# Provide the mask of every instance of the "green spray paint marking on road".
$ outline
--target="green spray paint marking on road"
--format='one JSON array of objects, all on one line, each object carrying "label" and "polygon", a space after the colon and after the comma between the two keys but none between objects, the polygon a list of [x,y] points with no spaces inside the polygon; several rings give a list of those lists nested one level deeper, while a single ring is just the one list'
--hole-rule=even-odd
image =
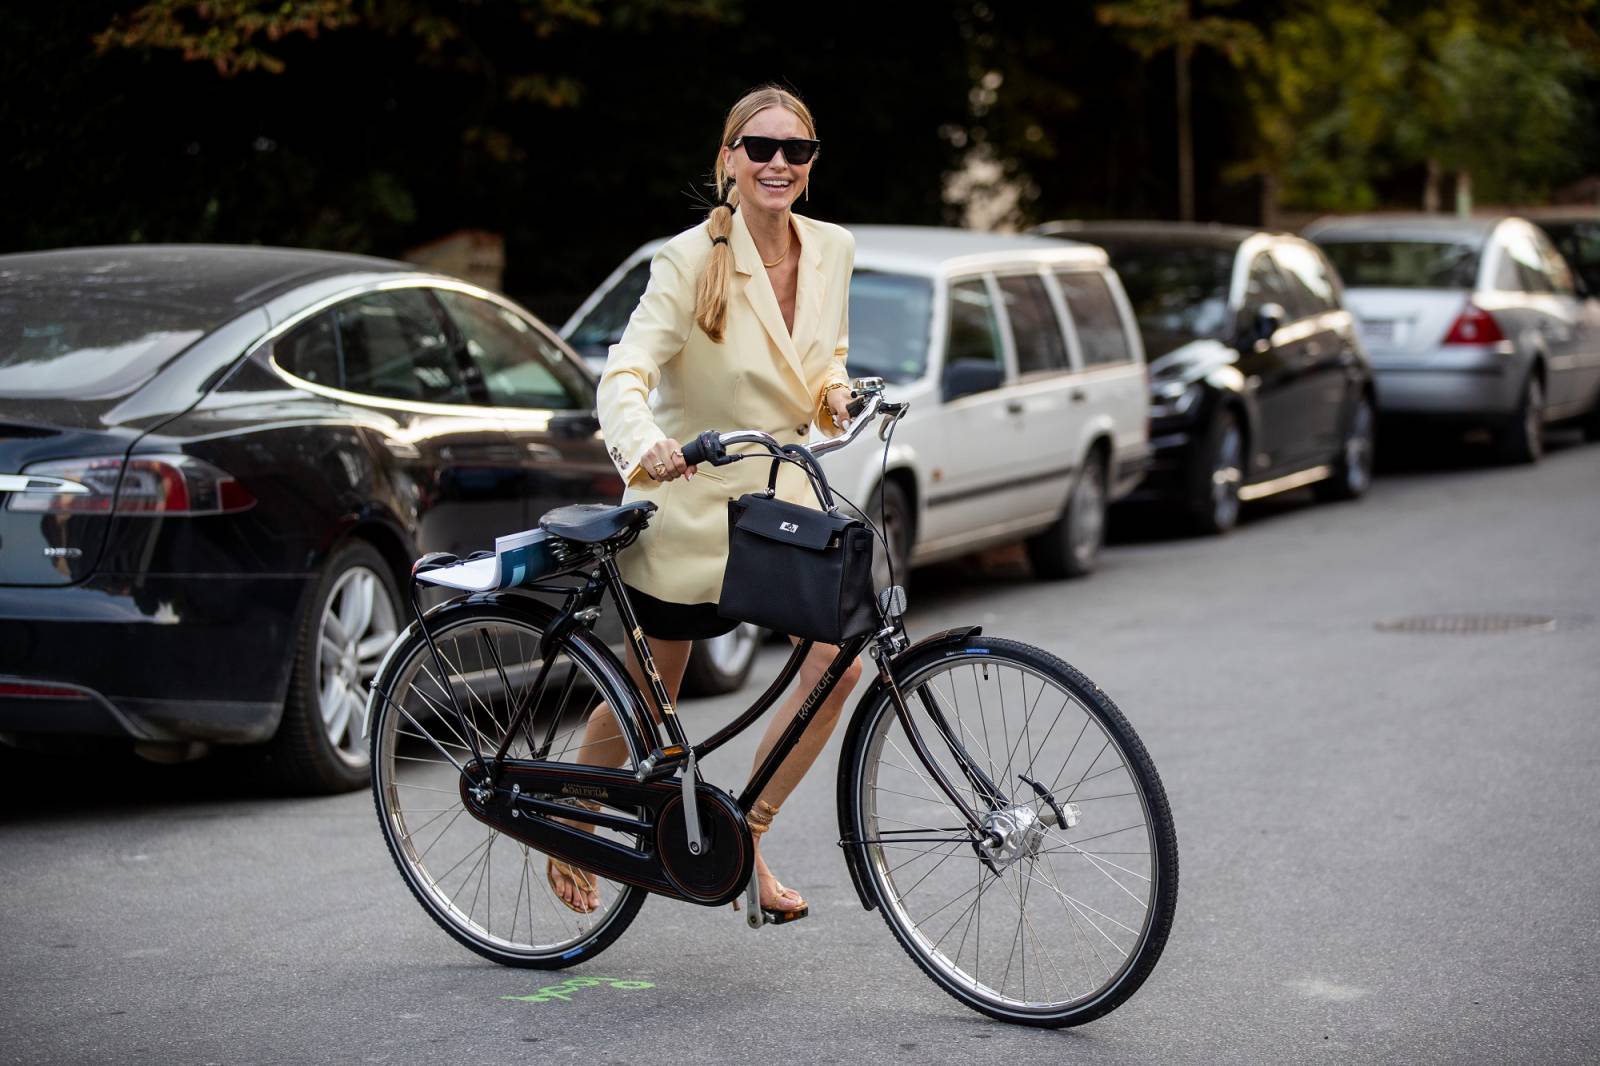
[{"label": "green spray paint marking on road", "polygon": [[543,1003],[555,999],[570,1002],[573,991],[605,985],[615,989],[632,990],[648,989],[656,987],[653,982],[634,980],[626,980],[607,977],[573,977],[555,985],[546,986],[529,995],[515,996],[501,996],[502,1000],[533,1003]]}]

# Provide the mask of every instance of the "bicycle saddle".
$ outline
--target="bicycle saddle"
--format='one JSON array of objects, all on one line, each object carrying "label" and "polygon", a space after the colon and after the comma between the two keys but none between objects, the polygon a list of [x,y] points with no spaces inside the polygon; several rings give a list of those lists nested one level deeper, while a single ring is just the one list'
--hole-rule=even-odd
[{"label": "bicycle saddle", "polygon": [[540,518],[539,527],[554,535],[577,543],[592,544],[603,542],[635,529],[642,528],[657,507],[651,502],[642,500],[619,506],[600,504],[576,504],[553,509]]}]

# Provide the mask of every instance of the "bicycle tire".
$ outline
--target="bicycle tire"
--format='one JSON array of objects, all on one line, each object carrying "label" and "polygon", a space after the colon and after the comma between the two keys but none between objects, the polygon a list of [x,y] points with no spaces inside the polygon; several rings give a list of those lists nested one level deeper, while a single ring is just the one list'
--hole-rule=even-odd
[{"label": "bicycle tire", "polygon": [[[475,820],[458,797],[459,770],[444,759],[464,756],[470,748],[450,714],[445,689],[434,680],[432,653],[415,621],[381,664],[369,705],[374,804],[389,852],[412,894],[431,918],[464,947],[503,966],[556,970],[592,959],[617,939],[637,915],[647,893],[641,888],[600,880],[601,907],[590,916],[568,910],[549,888],[539,853]],[[428,629],[470,714],[469,721],[484,743],[500,741],[511,715],[495,716],[492,693],[503,681],[529,680],[522,698],[531,697],[531,678],[537,674],[537,642],[555,613],[543,604],[504,596],[447,604],[426,615]],[[626,675],[609,651],[581,630],[558,644],[552,678],[565,668],[575,679],[566,696],[543,721],[536,716],[508,754],[525,758],[537,739],[533,725],[554,721],[558,729],[572,719],[565,754],[571,756],[570,735],[581,728],[588,711],[571,712],[580,698],[591,711],[602,699],[614,708],[630,706],[620,688]],[[514,892],[494,872],[494,850],[502,841],[512,864]],[[433,874],[426,858],[459,824],[462,838],[438,860],[439,873]],[[512,895],[511,925],[496,933],[494,900]],[[441,888],[479,847],[482,851],[455,894]],[[619,728],[628,745],[630,767],[640,758],[640,742],[626,724]],[[534,925],[561,930],[550,939],[537,939]],[[517,939],[524,905],[528,929],[525,939]],[[424,847],[423,841],[441,819],[446,824]],[[501,653],[499,664],[487,649],[491,638]],[[463,857],[447,870],[443,864],[464,848]],[[476,874],[472,899],[459,901]],[[475,660],[467,651],[474,643],[483,651]],[[412,793],[423,793],[421,801],[407,804]],[[522,655],[518,664],[506,666],[515,653]],[[483,843],[466,847],[477,836]]]},{"label": "bicycle tire", "polygon": [[[967,785],[950,745],[937,733],[920,692],[924,684],[946,720],[974,762],[1012,798],[1041,816],[1049,806],[1016,776],[1016,754],[1027,751],[1024,774],[1043,784],[1039,761],[1065,717],[1076,736],[1047,789],[1060,804],[1077,804],[1081,828],[1048,827],[1042,840],[1003,866],[986,859],[947,796],[922,772],[887,689],[874,688],[852,722],[841,765],[846,842],[860,841],[858,870],[900,946],[935,983],[965,1005],[1004,1022],[1051,1028],[1079,1025],[1103,1016],[1127,1000],[1149,976],[1166,944],[1175,912],[1178,878],[1177,844],[1170,808],[1154,764],[1124,715],[1098,686],[1064,661],[1038,648],[999,638],[975,637],[915,650],[894,665],[895,678],[911,707],[918,732],[958,787]],[[984,898],[998,884],[1006,886],[996,909],[1016,916],[1004,972],[996,985],[993,965],[984,951]],[[1036,745],[1032,721],[1048,690],[1062,696],[1062,708]],[[1073,946],[1067,969],[1078,963],[1093,980],[1081,991],[1061,972],[1063,944]],[[1041,953],[1065,994],[1042,994],[1038,975],[1030,998],[1029,976],[1043,969]],[[1096,772],[1107,750],[1119,755],[1119,766]],[[959,788],[975,810],[986,811],[974,788]],[[1104,781],[1121,768],[1132,789],[1122,794],[1117,780]],[[968,688],[992,706],[959,703]],[[1025,927],[1019,982],[1010,980]],[[1078,778],[1071,790],[1060,787],[1070,765]],[[1051,906],[1027,910],[1031,891]],[[966,923],[952,957],[949,942],[962,920]],[[976,916],[977,938],[971,957],[965,954]],[[992,742],[1004,744],[1004,772]],[[918,852],[916,842],[947,839]],[[1123,957],[1116,966],[1106,962],[1113,949]],[[1108,971],[1097,978],[1091,956]],[[1121,824],[1136,812],[1142,824]],[[963,890],[929,910],[956,887]],[[1068,739],[1051,748],[1050,762]],[[1065,712],[1074,707],[1082,727]],[[1122,919],[1136,909],[1139,922]],[[937,878],[920,900],[914,897]]]}]

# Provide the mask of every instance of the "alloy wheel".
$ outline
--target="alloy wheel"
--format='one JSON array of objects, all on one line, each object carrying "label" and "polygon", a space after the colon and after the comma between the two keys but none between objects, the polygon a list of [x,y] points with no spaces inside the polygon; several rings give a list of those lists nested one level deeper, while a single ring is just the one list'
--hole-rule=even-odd
[{"label": "alloy wheel", "polygon": [[371,569],[355,565],[339,576],[325,602],[319,626],[315,681],[323,727],[331,748],[349,766],[365,766],[370,757],[362,737],[366,688],[397,635],[396,608],[383,581]]}]

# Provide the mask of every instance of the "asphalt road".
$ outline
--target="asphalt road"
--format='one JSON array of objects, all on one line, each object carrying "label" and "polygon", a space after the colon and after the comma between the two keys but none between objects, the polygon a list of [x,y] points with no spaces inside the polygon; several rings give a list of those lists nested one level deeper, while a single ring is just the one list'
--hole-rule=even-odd
[{"label": "asphalt road", "polygon": [[[366,793],[316,800],[270,798],[240,781],[231,762],[165,768],[6,756],[0,775],[0,1062],[138,1063],[865,1062],[1581,1062],[1600,1051],[1600,450],[1567,439],[1535,469],[1429,461],[1388,473],[1359,504],[1316,506],[1300,496],[1257,509],[1225,539],[1166,539],[1148,525],[1125,530],[1089,581],[1037,584],[1013,558],[923,572],[913,592],[913,635],[968,621],[1048,647],[1096,678],[1127,712],[1157,761],[1176,815],[1182,866],[1176,925],[1162,961],[1144,988],[1115,1014],[1073,1031],[1028,1031],[989,1021],[946,997],[906,959],[877,915],[860,909],[835,845],[832,747],[789,803],[767,845],[777,871],[812,901],[811,918],[752,933],[736,915],[652,898],[625,937],[577,974],[625,980],[539,1001],[517,1000],[572,975],[501,969],[456,946],[421,912],[390,864]],[[1383,620],[1457,613],[1547,615],[1555,628],[1472,635],[1381,631]],[[735,708],[728,699],[686,705],[690,734],[703,736]],[[754,738],[707,766],[712,780],[737,785]],[[769,649],[758,670],[776,671],[782,652]]]}]

